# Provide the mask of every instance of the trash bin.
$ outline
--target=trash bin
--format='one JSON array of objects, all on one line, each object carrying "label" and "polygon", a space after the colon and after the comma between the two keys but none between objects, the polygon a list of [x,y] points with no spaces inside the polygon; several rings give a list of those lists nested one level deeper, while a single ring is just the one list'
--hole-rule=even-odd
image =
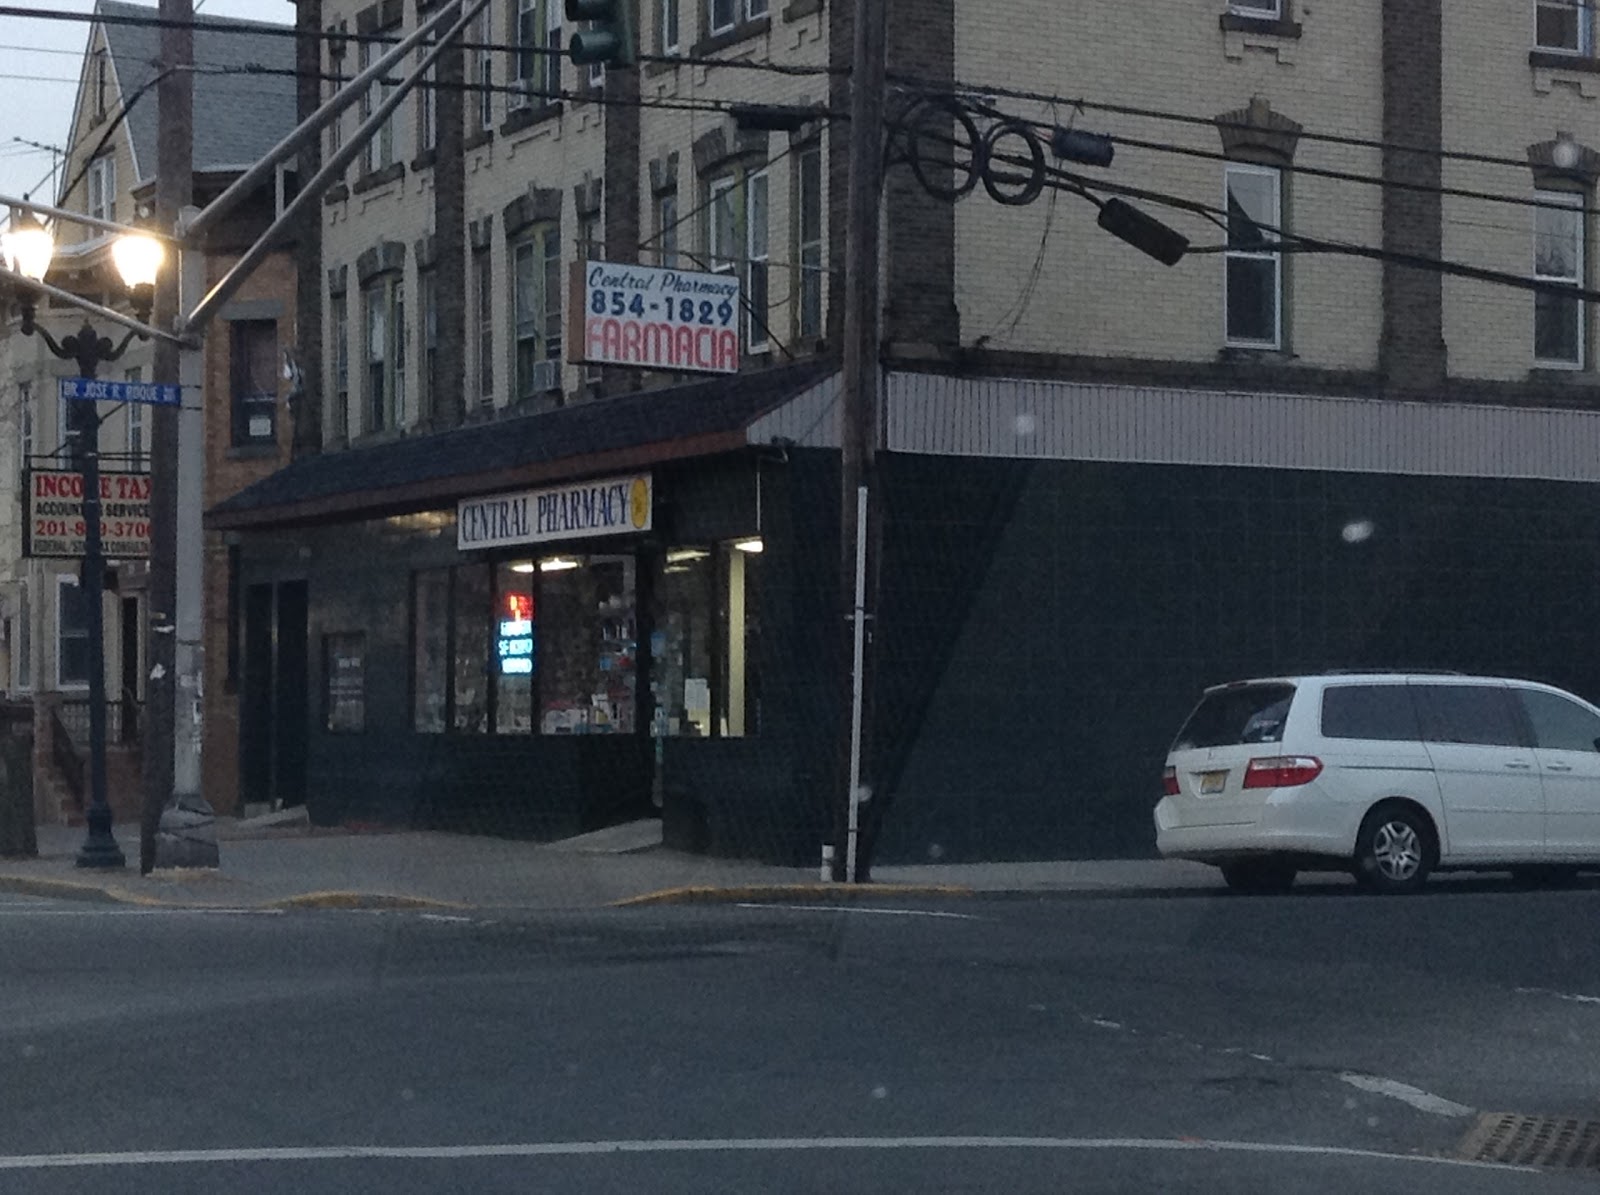
[{"label": "trash bin", "polygon": [[37,843],[35,829],[33,787],[33,708],[30,702],[0,701],[0,857],[37,856]]}]

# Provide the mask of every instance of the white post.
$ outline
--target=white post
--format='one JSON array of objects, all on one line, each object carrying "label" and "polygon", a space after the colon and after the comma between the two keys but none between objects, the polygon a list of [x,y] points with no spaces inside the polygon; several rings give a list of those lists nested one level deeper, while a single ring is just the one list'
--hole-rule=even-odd
[{"label": "white post", "polygon": [[852,884],[856,881],[859,814],[862,793],[860,780],[863,706],[863,690],[867,537],[868,486],[862,485],[857,488],[856,544],[853,631],[852,698],[846,867],[845,879]]},{"label": "white post", "polygon": [[[204,553],[203,508],[204,434],[202,354],[198,348],[187,347],[179,351],[179,377],[184,403],[178,413],[178,485],[175,545],[175,662],[173,747],[174,755],[174,798],[201,799],[201,767],[203,656],[203,575]],[[188,244],[179,252],[179,312],[190,310],[205,289],[205,255],[199,246]],[[189,206],[180,217],[180,236],[186,231],[199,209]]]}]

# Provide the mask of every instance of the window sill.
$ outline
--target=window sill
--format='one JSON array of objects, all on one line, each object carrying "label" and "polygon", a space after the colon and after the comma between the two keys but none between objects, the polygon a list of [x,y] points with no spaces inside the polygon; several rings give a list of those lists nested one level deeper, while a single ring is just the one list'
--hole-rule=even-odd
[{"label": "window sill", "polygon": [[362,175],[351,187],[351,193],[355,195],[363,194],[403,178],[405,173],[405,165],[401,162],[393,162],[379,170]]},{"label": "window sill", "polygon": [[696,57],[706,56],[769,33],[771,26],[771,17],[767,15],[751,21],[742,22],[727,30],[709,36],[692,47],[690,55]]},{"label": "window sill", "polygon": [[1537,364],[1529,370],[1528,380],[1552,384],[1594,386],[1599,380],[1586,367],[1579,365],[1565,365],[1553,364]]},{"label": "window sill", "polygon": [[1293,363],[1298,357],[1289,349],[1238,344],[1225,346],[1218,351],[1217,358],[1219,363],[1237,365],[1280,365]]},{"label": "window sill", "polygon": [[793,0],[782,11],[782,18],[788,24],[820,13],[824,8],[823,0]]},{"label": "window sill", "polygon": [[279,454],[278,445],[274,442],[250,442],[235,444],[227,448],[224,455],[229,460],[256,460],[276,458]]},{"label": "window sill", "polygon": [[332,205],[336,203],[344,202],[348,200],[350,193],[349,187],[343,183],[337,183],[325,193],[324,200],[325,205]]},{"label": "window sill", "polygon": [[421,152],[421,153],[410,162],[409,169],[414,173],[431,168],[436,164],[437,152],[433,147]]},{"label": "window sill", "polygon": [[462,145],[463,151],[471,151],[485,146],[492,145],[495,138],[495,131],[491,128],[483,128],[465,138]]},{"label": "window sill", "polygon": [[536,106],[524,106],[512,110],[498,129],[500,136],[510,136],[548,120],[559,117],[564,109],[560,100],[545,102]]},{"label": "window sill", "polygon": [[1237,32],[1271,36],[1288,39],[1299,39],[1302,34],[1302,25],[1283,17],[1274,18],[1262,16],[1255,16],[1229,11],[1220,14],[1219,25],[1224,32]]},{"label": "window sill", "polygon": [[1600,74],[1600,59],[1578,53],[1571,53],[1547,50],[1535,49],[1529,53],[1529,66],[1537,68],[1554,69],[1593,74]]}]

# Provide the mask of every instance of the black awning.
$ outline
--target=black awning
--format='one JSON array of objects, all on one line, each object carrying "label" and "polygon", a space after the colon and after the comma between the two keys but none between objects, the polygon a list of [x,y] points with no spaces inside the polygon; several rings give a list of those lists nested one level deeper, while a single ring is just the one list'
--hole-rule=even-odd
[{"label": "black awning", "polygon": [[216,528],[277,525],[352,515],[394,513],[510,486],[735,450],[745,445],[745,431],[754,420],[829,376],[837,368],[830,360],[813,360],[574,404],[540,413],[499,418],[438,433],[419,433],[388,442],[303,457],[212,507],[206,522]]}]

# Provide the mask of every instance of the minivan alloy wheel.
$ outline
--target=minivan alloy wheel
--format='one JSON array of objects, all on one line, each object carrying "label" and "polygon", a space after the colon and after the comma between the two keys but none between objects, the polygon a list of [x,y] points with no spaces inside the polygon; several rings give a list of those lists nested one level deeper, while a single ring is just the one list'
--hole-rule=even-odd
[{"label": "minivan alloy wheel", "polygon": [[1404,820],[1395,819],[1386,822],[1379,827],[1373,837],[1372,852],[1373,860],[1386,879],[1392,882],[1403,883],[1414,877],[1422,863],[1423,847],[1416,830]]}]

